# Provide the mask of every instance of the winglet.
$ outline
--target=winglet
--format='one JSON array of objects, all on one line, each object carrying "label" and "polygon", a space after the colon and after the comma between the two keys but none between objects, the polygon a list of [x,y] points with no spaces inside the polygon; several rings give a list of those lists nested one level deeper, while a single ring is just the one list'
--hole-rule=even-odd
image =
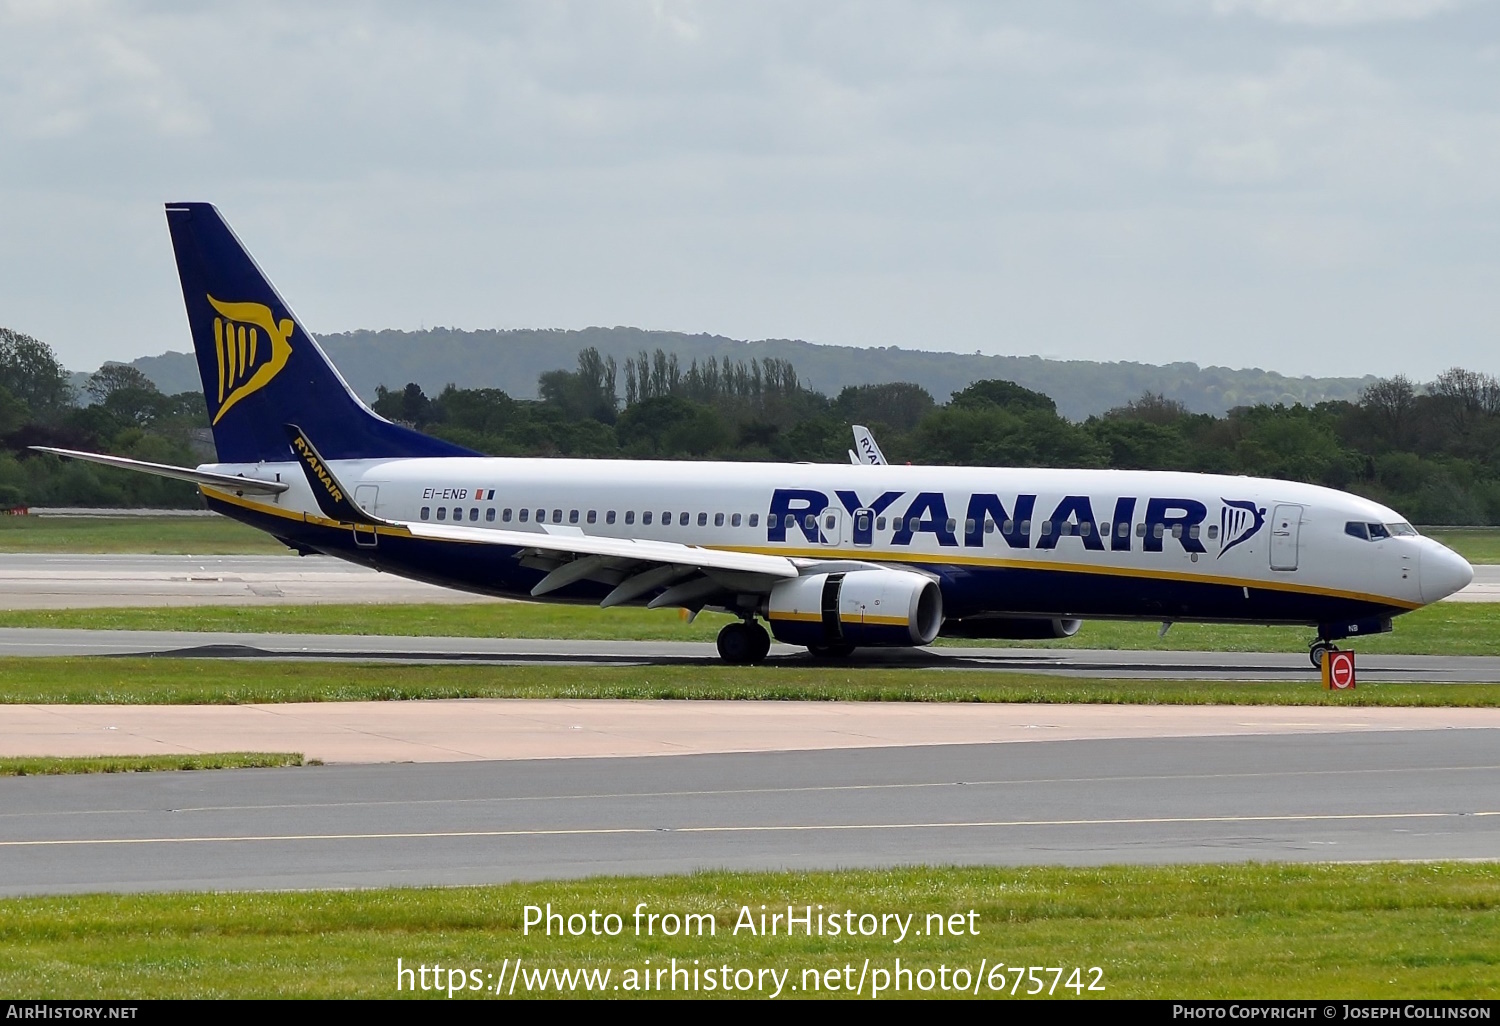
[{"label": "winglet", "polygon": [[356,503],[300,427],[287,423],[284,428],[293,451],[308,481],[318,505],[327,517],[344,523],[388,526],[388,522],[375,517],[364,510]]}]

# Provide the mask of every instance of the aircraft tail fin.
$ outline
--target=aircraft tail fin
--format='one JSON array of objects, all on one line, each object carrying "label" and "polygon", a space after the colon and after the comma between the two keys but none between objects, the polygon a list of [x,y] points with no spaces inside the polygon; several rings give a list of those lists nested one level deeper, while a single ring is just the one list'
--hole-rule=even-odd
[{"label": "aircraft tail fin", "polygon": [[214,206],[206,203],[173,203],[166,207],[191,332],[219,460],[230,464],[293,459],[283,427],[288,421],[302,425],[318,438],[328,459],[474,455],[472,451],[390,422],[374,413],[358,398],[256,264]]}]

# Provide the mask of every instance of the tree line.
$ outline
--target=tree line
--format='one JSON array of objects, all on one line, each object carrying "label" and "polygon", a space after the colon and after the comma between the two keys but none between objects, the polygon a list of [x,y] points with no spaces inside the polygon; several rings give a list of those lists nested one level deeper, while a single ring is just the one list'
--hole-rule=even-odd
[{"label": "tree line", "polygon": [[[1500,524],[1500,381],[1488,374],[1455,367],[1422,384],[1400,375],[1371,382],[1353,401],[1244,406],[1221,416],[1192,413],[1181,403],[1151,392],[1083,422],[1062,417],[1049,396],[1006,380],[976,380],[941,403],[919,385],[899,382],[846,387],[832,398],[806,387],[788,360],[682,362],[661,350],[640,352],[620,365],[593,349],[584,349],[574,369],[543,372],[535,400],[515,399],[500,389],[447,387],[432,397],[416,384],[377,388],[373,408],[384,417],[493,455],[846,462],[852,422],[870,426],[892,463],[1162,469],[1274,477],[1328,485],[1385,502],[1418,524]],[[164,396],[146,376],[129,365],[107,364],[77,393],[49,347],[31,337],[0,328],[0,506],[191,506],[198,503],[193,487],[32,453],[25,446],[45,444],[189,465],[214,459],[203,399],[197,391]]]}]

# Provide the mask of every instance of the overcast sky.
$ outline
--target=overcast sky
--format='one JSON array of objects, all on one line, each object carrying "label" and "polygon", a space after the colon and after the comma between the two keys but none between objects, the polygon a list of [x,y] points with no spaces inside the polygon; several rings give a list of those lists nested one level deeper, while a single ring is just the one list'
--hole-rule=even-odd
[{"label": "overcast sky", "polygon": [[1431,375],[1454,363],[1500,373],[1500,0],[1038,0],[1034,2],[601,0],[456,4],[139,3],[0,0],[0,323],[45,339],[74,370],[190,346],[161,205],[174,199],[215,202],[310,329],[630,326],[844,344],[1264,367],[1290,373]]}]

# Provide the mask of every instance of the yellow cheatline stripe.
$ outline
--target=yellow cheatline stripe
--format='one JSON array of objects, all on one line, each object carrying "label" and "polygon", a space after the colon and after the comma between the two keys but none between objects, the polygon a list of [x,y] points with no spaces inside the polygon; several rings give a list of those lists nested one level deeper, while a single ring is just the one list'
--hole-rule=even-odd
[{"label": "yellow cheatline stripe", "polygon": [[401,840],[568,836],[596,836],[669,833],[689,834],[834,832],[857,831],[1020,828],[1031,827],[1224,824],[1245,823],[1379,821],[1422,819],[1500,817],[1500,811],[1479,812],[1432,812],[1182,817],[1144,817],[1132,818],[841,824],[583,828],[321,834],[300,834],[135,838],[79,838],[0,841],[0,848],[142,845],[165,844],[285,842],[298,841]]},{"label": "yellow cheatline stripe", "polygon": [[822,613],[808,613],[785,611],[773,611],[768,612],[768,619],[801,622],[822,622]]},{"label": "yellow cheatline stripe", "polygon": [[[864,561],[922,566],[943,565],[976,566],[1064,573],[1091,574],[1225,586],[1350,599],[1410,610],[1421,608],[1422,604],[1382,595],[1282,582],[1152,569],[1011,559],[955,553],[920,554],[869,550],[831,550],[824,548],[785,548],[750,546],[701,546],[713,550],[782,556],[789,558],[858,559]],[[321,526],[348,529],[349,525],[317,515],[271,507],[204,485],[199,486],[206,495],[257,512]],[[410,532],[404,528],[377,527],[377,533],[410,538]],[[483,544],[479,542],[452,542],[456,544]]]}]

